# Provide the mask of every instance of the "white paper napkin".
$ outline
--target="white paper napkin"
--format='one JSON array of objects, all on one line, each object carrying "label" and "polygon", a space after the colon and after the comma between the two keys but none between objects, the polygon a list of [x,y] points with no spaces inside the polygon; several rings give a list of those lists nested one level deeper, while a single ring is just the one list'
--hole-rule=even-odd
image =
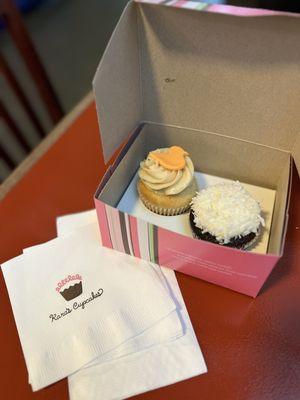
[{"label": "white paper napkin", "polygon": [[[109,353],[111,359],[105,362],[104,358],[94,359],[93,366],[89,366],[68,377],[70,400],[98,400],[121,399],[174,383],[207,372],[207,368],[185,306],[174,272],[166,268],[162,268],[166,286],[177,305],[177,313],[184,327],[185,334],[176,340],[159,344],[138,352],[126,354],[126,346],[123,345]],[[64,236],[72,234],[77,226],[81,227],[87,222],[96,222],[96,215],[94,210],[58,218],[57,225],[58,234]],[[154,340],[157,332],[154,327],[142,334]]]},{"label": "white paper napkin", "polygon": [[57,237],[66,237],[71,235],[75,233],[78,228],[85,226],[89,224],[96,224],[97,222],[96,209],[85,211],[73,214],[70,214],[58,217],[56,221]]},{"label": "white paper napkin", "polygon": [[[183,335],[183,326],[178,314],[176,307],[172,312],[152,326],[141,333],[129,339],[113,350],[108,352],[88,363],[88,366],[101,362],[105,362],[133,353],[146,349],[161,343],[168,342],[178,338]],[[97,226],[95,210],[92,210],[76,214],[72,214],[57,218],[57,231],[58,237],[67,237],[76,233],[77,229],[87,225],[85,222],[89,223],[93,221],[94,227],[89,227],[92,229],[97,229]],[[56,239],[54,239],[42,244],[30,247],[23,250],[23,254],[38,252],[45,247],[48,247],[56,243]],[[169,293],[168,287],[164,276],[159,266],[151,263],[148,265],[157,272],[159,278],[165,286],[167,293]],[[123,257],[129,261],[131,257],[125,254],[114,253],[119,255],[121,261]]]},{"label": "white paper napkin", "polygon": [[185,335],[174,341],[165,344],[161,344],[149,349],[109,362],[82,369],[68,378],[70,400],[110,400],[123,399],[158,388],[172,384],[207,372],[206,365],[198,343],[196,338],[173,271],[165,268],[164,273],[173,294],[182,307],[180,314],[186,326],[186,330]]},{"label": "white paper napkin", "polygon": [[177,306],[167,292],[158,271],[146,262],[103,248],[99,244],[98,227],[94,224],[77,229],[75,234],[68,237],[51,241],[48,246],[40,246],[37,250],[18,257],[2,265],[4,275],[10,298],[33,390],[37,390],[69,375],[94,359],[105,354],[131,338],[140,334],[173,312]]}]

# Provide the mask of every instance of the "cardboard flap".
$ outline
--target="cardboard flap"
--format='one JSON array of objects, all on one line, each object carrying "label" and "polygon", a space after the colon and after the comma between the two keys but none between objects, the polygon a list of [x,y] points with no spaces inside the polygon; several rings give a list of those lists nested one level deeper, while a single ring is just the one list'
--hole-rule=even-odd
[{"label": "cardboard flap", "polygon": [[94,79],[94,87],[105,160],[107,161],[141,121],[170,125],[216,133],[281,149],[291,151],[300,128],[300,19],[289,15],[240,16],[214,13],[147,3],[130,1],[127,6],[111,38]]},{"label": "cardboard flap", "polygon": [[300,26],[299,19],[288,15],[245,17],[212,13],[145,3],[138,3],[140,11],[140,33],[142,73],[143,113],[145,120],[159,123],[209,131],[290,151],[300,128]]},{"label": "cardboard flap", "polygon": [[107,162],[114,153],[127,137],[138,121],[142,119],[141,110],[142,104],[141,97],[139,57],[136,6],[130,2],[125,9],[118,24],[115,29],[102,58],[94,79],[93,84],[96,101],[98,117],[105,162]]}]

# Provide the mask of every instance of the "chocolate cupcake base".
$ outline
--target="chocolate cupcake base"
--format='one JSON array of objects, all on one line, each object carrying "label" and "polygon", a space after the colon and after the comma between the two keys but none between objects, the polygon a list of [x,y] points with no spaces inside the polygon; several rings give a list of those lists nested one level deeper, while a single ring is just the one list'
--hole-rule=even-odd
[{"label": "chocolate cupcake base", "polygon": [[240,249],[246,249],[250,247],[256,240],[258,236],[259,235],[252,232],[247,235],[240,237],[235,237],[230,240],[230,242],[225,244],[218,241],[215,236],[214,236],[208,232],[203,232],[203,230],[202,229],[197,227],[194,221],[194,215],[192,209],[190,212],[189,218],[194,237],[198,239],[207,241],[216,244],[222,245],[226,247],[228,247]]}]

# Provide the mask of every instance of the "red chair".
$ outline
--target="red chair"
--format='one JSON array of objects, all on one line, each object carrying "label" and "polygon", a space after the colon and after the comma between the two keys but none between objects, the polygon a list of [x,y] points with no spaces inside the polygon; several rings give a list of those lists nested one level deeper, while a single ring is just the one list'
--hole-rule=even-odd
[{"label": "red chair", "polygon": [[[0,0],[0,18],[15,44],[29,72],[53,124],[55,125],[63,116],[63,110],[55,93],[44,68],[35,49],[23,22],[19,11],[12,0]],[[44,137],[46,133],[40,121],[27,97],[9,66],[4,57],[0,51],[0,72],[9,84],[11,89],[17,97],[40,137]],[[4,121],[15,140],[19,143],[26,153],[30,153],[31,149],[25,138],[25,137],[3,103],[0,97],[0,118]],[[16,165],[14,161],[5,149],[0,144],[0,156],[12,170]]]}]

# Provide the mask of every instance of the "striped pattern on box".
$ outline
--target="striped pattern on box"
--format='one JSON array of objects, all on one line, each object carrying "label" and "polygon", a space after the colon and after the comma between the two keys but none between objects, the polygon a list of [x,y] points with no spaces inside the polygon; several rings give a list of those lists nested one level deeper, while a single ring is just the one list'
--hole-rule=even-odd
[{"label": "striped pattern on box", "polygon": [[158,230],[157,226],[153,225],[122,212],[117,209],[103,203],[100,203],[101,207],[97,209],[98,215],[102,225],[101,230],[101,237],[103,245],[121,252],[152,262],[159,264],[158,249]]},{"label": "striped pattern on box", "polygon": [[264,16],[283,15],[287,15],[296,17],[300,17],[300,14],[295,13],[285,12],[252,8],[239,7],[221,4],[213,4],[202,2],[191,1],[183,0],[135,0],[136,2],[154,4],[158,4],[180,8],[182,8],[218,13],[232,15],[248,17]]}]

